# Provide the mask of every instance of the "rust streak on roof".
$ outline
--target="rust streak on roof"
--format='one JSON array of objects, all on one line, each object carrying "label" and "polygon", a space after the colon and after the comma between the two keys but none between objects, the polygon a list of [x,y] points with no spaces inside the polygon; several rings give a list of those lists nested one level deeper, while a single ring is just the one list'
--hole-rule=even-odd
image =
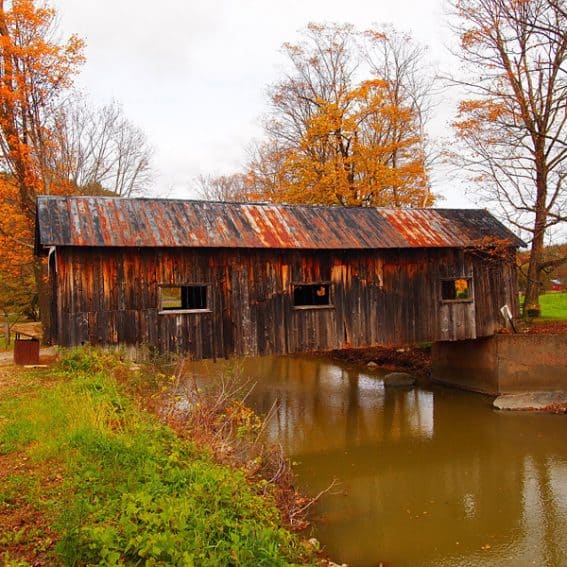
[{"label": "rust streak on roof", "polygon": [[500,240],[508,239],[511,246],[524,246],[523,242],[485,210],[354,208],[172,200],[95,197],[61,197],[43,196],[38,198],[38,248],[54,246],[267,248],[290,249],[365,249],[429,247],[471,247],[488,237]]}]

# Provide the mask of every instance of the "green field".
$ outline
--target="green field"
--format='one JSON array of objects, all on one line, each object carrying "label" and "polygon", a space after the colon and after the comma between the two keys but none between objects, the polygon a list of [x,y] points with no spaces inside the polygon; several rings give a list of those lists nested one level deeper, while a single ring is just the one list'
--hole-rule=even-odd
[{"label": "green field", "polygon": [[539,301],[540,301],[541,313],[542,318],[561,320],[567,320],[567,292],[552,292],[541,295]]}]

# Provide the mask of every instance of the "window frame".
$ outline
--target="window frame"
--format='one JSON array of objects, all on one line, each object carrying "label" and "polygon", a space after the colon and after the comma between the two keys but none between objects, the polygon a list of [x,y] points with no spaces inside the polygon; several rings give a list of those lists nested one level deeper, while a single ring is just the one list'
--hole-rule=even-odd
[{"label": "window frame", "polygon": [[[334,299],[334,287],[331,281],[327,280],[322,281],[296,282],[291,283],[291,291],[290,296],[293,310],[318,310],[333,309],[335,308]],[[329,303],[321,305],[295,305],[295,288],[301,286],[328,286],[328,293]]]},{"label": "window frame", "polygon": [[[472,274],[467,276],[444,277],[440,278],[441,283],[440,290],[441,300],[440,298],[441,303],[445,303],[449,304],[456,303],[470,303],[474,302],[474,280]],[[469,297],[465,298],[461,298],[447,299],[443,298],[443,282],[449,281],[454,282],[458,280],[467,280],[468,284],[468,289],[470,290]]]},{"label": "window frame", "polygon": [[[172,284],[168,283],[162,283],[158,284],[159,293],[158,302],[159,303],[158,310],[158,315],[170,315],[198,313],[208,313],[212,312],[210,307],[211,291],[211,287],[209,283],[197,282],[198,283],[191,282],[193,283]],[[180,308],[163,308],[163,300],[162,289],[167,288],[190,288],[190,287],[194,288],[203,287],[206,289],[206,303],[207,307],[202,309],[190,308],[186,309]]]}]

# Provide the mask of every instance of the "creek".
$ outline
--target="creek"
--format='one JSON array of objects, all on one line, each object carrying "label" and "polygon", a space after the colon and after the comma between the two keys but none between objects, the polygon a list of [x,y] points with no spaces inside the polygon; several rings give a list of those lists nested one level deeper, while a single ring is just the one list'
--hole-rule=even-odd
[{"label": "creek", "polygon": [[356,566],[420,567],[543,565],[552,567],[567,566],[567,416],[545,414],[500,412],[491,408],[492,397],[431,385],[412,388],[384,388],[381,370],[372,371],[323,358],[292,356],[191,363],[186,369],[200,381],[208,382],[221,372],[238,372],[256,384],[245,402],[263,416],[278,402],[266,429],[270,442],[281,443],[292,462],[299,490],[313,496],[335,482],[334,488],[323,496],[311,512],[312,532],[333,560]]}]

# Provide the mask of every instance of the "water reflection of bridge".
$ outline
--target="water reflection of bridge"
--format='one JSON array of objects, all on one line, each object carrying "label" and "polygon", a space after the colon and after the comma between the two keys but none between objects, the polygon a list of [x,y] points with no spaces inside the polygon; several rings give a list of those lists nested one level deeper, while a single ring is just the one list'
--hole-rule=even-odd
[{"label": "water reflection of bridge", "polygon": [[312,494],[324,488],[336,477],[346,497],[327,497],[318,509],[318,533],[338,559],[367,566],[372,558],[388,560],[397,565],[514,564],[514,558],[522,557],[525,563],[556,565],[567,564],[564,536],[567,529],[567,468],[565,439],[556,416],[512,415],[493,412],[488,397],[446,389],[420,390],[384,389],[379,378],[321,360],[305,358],[266,358],[244,363],[243,373],[259,379],[250,401],[261,412],[267,412],[276,398],[280,401],[268,428],[271,439],[282,443],[295,461],[302,485]]}]

